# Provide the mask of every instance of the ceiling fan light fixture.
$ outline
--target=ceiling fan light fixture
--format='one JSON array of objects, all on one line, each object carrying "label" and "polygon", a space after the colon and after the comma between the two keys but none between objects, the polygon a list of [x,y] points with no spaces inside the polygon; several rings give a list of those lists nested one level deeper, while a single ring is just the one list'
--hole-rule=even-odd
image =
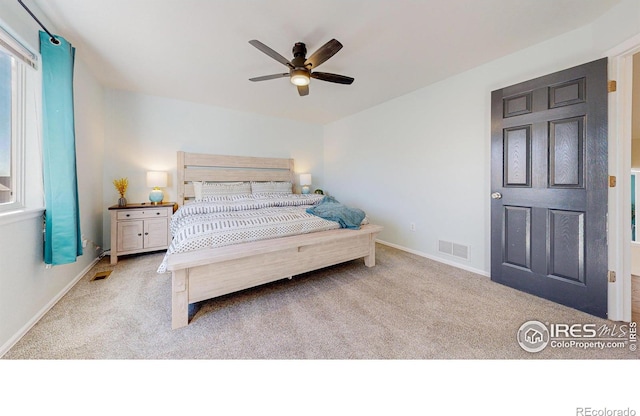
[{"label": "ceiling fan light fixture", "polygon": [[291,83],[297,86],[304,86],[309,85],[310,81],[310,79],[308,71],[296,69],[291,72],[291,76],[290,79]]}]

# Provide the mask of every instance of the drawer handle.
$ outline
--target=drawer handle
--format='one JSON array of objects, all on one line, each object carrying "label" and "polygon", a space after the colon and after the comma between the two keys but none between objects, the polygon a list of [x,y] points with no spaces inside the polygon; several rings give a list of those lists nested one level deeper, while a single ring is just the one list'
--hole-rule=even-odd
[{"label": "drawer handle", "polygon": [[160,212],[157,212],[156,215],[160,215]]},{"label": "drawer handle", "polygon": [[126,214],[126,217],[129,217],[130,215],[131,214]]},{"label": "drawer handle", "polygon": [[145,231],[145,235],[148,235],[150,233],[146,232]]},{"label": "drawer handle", "polygon": [[143,234],[138,233],[138,236],[141,236]]}]

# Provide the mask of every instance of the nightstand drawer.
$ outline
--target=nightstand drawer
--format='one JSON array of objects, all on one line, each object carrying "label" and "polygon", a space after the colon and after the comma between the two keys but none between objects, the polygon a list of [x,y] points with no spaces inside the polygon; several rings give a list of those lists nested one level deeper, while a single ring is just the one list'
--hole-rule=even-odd
[{"label": "nightstand drawer", "polygon": [[138,219],[148,218],[167,217],[168,215],[168,209],[157,209],[149,208],[151,209],[135,210],[126,210],[117,212],[117,220]]}]

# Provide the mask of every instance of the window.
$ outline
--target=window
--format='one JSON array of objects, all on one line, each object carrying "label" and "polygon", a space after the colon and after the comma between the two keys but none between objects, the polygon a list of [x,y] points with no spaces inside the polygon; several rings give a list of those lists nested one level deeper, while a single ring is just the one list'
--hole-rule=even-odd
[{"label": "window", "polygon": [[0,204],[6,205],[16,202],[15,183],[15,175],[13,167],[16,163],[14,160],[13,151],[16,146],[14,144],[14,136],[12,133],[12,127],[15,123],[11,122],[15,112],[13,102],[13,93],[16,89],[15,85],[15,70],[14,59],[7,53],[0,49]]},{"label": "window", "polygon": [[20,210],[25,207],[25,154],[26,86],[26,73],[28,66],[35,67],[35,56],[25,49],[10,35],[0,28],[0,214],[10,211]]}]

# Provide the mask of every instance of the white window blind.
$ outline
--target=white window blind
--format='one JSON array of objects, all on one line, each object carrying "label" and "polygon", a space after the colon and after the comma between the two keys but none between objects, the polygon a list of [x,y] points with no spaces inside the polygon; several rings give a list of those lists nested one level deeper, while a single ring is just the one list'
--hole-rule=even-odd
[{"label": "white window blind", "polygon": [[10,54],[23,62],[34,69],[37,69],[37,55],[35,54],[25,47],[10,34],[0,26],[0,48],[2,48]]}]

